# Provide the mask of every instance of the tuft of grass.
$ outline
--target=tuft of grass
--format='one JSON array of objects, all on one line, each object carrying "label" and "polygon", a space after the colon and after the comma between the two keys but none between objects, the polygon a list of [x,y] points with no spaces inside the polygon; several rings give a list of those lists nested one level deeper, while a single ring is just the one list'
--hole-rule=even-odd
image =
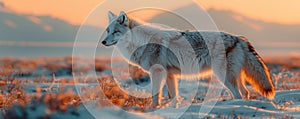
[{"label": "tuft of grass", "polygon": [[148,108],[150,107],[152,101],[151,98],[139,98],[134,96],[128,95],[125,91],[120,88],[119,87],[118,83],[113,80],[111,76],[104,76],[97,79],[98,80],[100,85],[95,87],[84,87],[80,89],[80,90],[82,101],[88,101],[97,100],[98,104],[99,107],[103,107],[115,105],[120,107],[124,109],[130,110],[134,109],[136,111],[144,111]]},{"label": "tuft of grass", "polygon": [[30,95],[29,95],[25,92],[26,88],[23,84],[22,86],[22,81],[20,80],[16,80],[16,78],[15,77],[19,74],[16,74],[13,70],[9,69],[5,70],[2,70],[0,74],[1,79],[0,80],[1,85],[0,90],[0,108],[10,108],[12,105],[18,103],[16,104],[24,105],[28,103],[31,97]]}]

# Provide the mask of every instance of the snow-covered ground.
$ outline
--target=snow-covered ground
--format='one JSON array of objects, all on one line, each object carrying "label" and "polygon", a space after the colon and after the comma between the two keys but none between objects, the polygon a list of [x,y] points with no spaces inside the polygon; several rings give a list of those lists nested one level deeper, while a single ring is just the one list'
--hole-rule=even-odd
[{"label": "snow-covered ground", "polygon": [[[36,118],[42,115],[47,115],[51,118],[64,118],[83,119],[92,118],[115,119],[121,119],[126,118],[130,119],[155,118],[174,118],[179,116],[180,118],[191,119],[200,118],[200,110],[203,104],[195,102],[188,107],[175,108],[169,107],[164,108],[163,112],[149,114],[151,110],[144,112],[140,112],[129,110],[123,110],[122,108],[110,107],[95,107],[95,102],[91,101],[83,104],[76,108],[70,106],[67,112],[61,112],[51,113],[47,112],[46,106],[44,104],[36,105],[33,111],[32,105],[27,105],[25,109],[18,106],[14,106],[13,113],[9,113],[15,116],[11,117],[22,117],[24,109],[28,118]],[[220,99],[213,107],[209,114],[204,117],[217,118],[235,118],[239,117],[256,118],[287,118],[291,117],[296,118],[300,118],[300,90],[284,90],[282,91],[277,91],[274,101],[269,101],[262,98],[260,99],[243,100],[231,99]],[[185,94],[188,91],[183,91],[181,90],[180,94],[186,99],[188,99]],[[34,94],[34,88],[28,88],[28,92],[33,91]],[[68,85],[65,87],[71,87],[75,90],[74,85]],[[178,113],[183,112],[183,108],[187,108],[182,115]],[[40,86],[43,87],[47,87],[47,83]],[[83,85],[79,85],[79,88],[85,86]],[[31,87],[30,84],[26,86]]]},{"label": "snow-covered ground", "polygon": [[[212,118],[249,118],[300,118],[300,68],[284,69],[277,65],[271,65],[272,73],[276,87],[276,95],[274,100],[270,101],[262,97],[249,85],[247,87],[251,90],[251,100],[244,100],[232,99],[227,91],[218,85],[210,85],[207,80],[181,80],[179,90],[183,100],[179,108],[167,107],[156,109],[152,109],[138,110],[141,108],[137,106],[125,107],[120,107],[111,103],[114,98],[106,102],[105,106],[99,105],[97,99],[102,98],[103,94],[94,94],[99,96],[81,97],[82,103],[75,107],[70,105],[66,111],[56,110],[58,111],[53,111],[49,110],[49,105],[45,103],[42,99],[35,103],[32,102],[25,105],[15,105],[10,108],[2,107],[1,111],[3,114],[2,118],[59,118],[86,119],[90,118],[113,119],[136,119],[173,118],[196,119],[201,117]],[[95,91],[97,86],[102,85],[100,81],[106,79],[104,78],[113,74],[107,70],[103,70],[96,73],[97,77],[89,76],[84,76],[78,79],[85,80],[77,84],[68,83],[64,84],[59,81],[65,79],[73,80],[73,77],[64,73],[60,73],[61,75],[56,77],[56,82],[35,83],[31,79],[43,74],[40,72],[28,77],[19,77],[16,79],[29,79],[29,82],[21,84],[26,87],[26,93],[33,96],[36,96],[38,92],[36,87],[40,87],[42,90],[42,95],[47,94],[56,94],[60,92],[62,88],[66,90],[70,89],[74,92],[80,94],[83,96],[94,93],[103,93]],[[119,78],[116,86],[119,86],[125,90],[131,90],[130,87],[139,86],[144,87],[145,91],[138,91],[131,89],[137,93],[142,92],[147,94],[147,87],[150,84],[149,77],[144,76],[133,80],[125,78],[123,79]],[[206,92],[209,88],[220,89],[220,96],[210,99],[206,98]],[[168,101],[166,86],[163,90],[164,94],[164,102]],[[210,109],[209,114],[203,116],[203,109]],[[51,76],[47,70],[46,80],[51,80]],[[128,75],[121,72],[119,75]],[[218,92],[212,92],[215,96]],[[204,102],[210,105],[203,105]],[[109,89],[114,93],[114,89]],[[117,76],[121,78],[125,76]],[[75,102],[78,100],[73,99]]]}]

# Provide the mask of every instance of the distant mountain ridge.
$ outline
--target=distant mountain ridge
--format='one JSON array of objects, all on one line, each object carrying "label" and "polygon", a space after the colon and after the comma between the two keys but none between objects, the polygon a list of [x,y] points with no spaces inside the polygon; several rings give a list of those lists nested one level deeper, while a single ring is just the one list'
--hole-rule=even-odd
[{"label": "distant mountain ridge", "polygon": [[[73,51],[72,45],[75,40],[77,32],[80,26],[81,25],[73,25],[66,21],[56,18],[49,16],[41,16],[26,14],[22,14],[16,13],[8,8],[6,8],[4,4],[0,2],[0,58],[3,57],[47,57],[68,56],[72,55],[72,49]],[[91,26],[85,26],[92,30],[99,30],[99,28]],[[52,44],[60,44],[56,46]],[[30,44],[34,42],[36,44]],[[38,44],[44,44],[40,46]],[[49,46],[46,44],[49,43]]]},{"label": "distant mountain ridge", "polygon": [[[286,25],[274,23],[267,23],[262,21],[254,20],[234,12],[230,11],[224,11],[212,9],[206,10],[214,21],[220,31],[223,31],[235,34],[246,36],[252,44],[254,44],[257,49],[263,54],[267,56],[288,55],[292,54],[296,54],[300,56],[299,51],[300,53],[300,24],[290,25]],[[171,26],[175,24],[181,29],[192,29],[181,21],[172,19],[171,15],[167,13],[163,13],[157,15],[148,21],[157,22],[162,22],[166,24]],[[181,11],[186,14],[192,14],[198,9],[196,5],[190,5],[174,10],[175,11]],[[180,23],[186,26],[178,26],[179,22]],[[201,20],[197,15],[194,16],[198,19]]]},{"label": "distant mountain ridge", "polygon": [[[286,41],[299,41],[300,33],[299,35],[300,28],[300,24],[290,25],[285,25],[274,23],[267,23],[262,21],[254,20],[234,12],[230,11],[224,11],[212,9],[210,9],[206,11],[208,12],[208,13],[214,21],[219,29],[219,30],[233,33],[238,34],[246,35],[251,38],[258,39],[270,40],[274,41],[285,41],[286,37],[289,36],[289,39]],[[168,19],[170,15],[170,14],[163,13],[157,15],[151,19],[150,20],[150,21],[155,22],[160,22],[162,21],[167,24],[168,25],[172,26],[172,24],[179,24],[177,23],[181,21],[177,21],[173,19]],[[173,10],[176,11],[182,11],[187,14],[192,14],[198,9],[196,5],[191,5],[180,8]],[[197,19],[201,20],[201,17]],[[196,14],[195,17],[197,18]]]},{"label": "distant mountain ridge", "polygon": [[[39,48],[35,47],[17,46],[14,47],[10,46],[5,46],[5,44],[1,44],[1,41],[13,41],[17,42],[20,41],[24,42],[28,41],[33,42],[41,42],[45,41],[50,42],[67,42],[71,43],[74,42],[79,25],[74,25],[62,20],[48,16],[38,16],[26,14],[19,14],[9,10],[5,5],[0,3],[0,57],[9,56],[17,57],[20,56],[32,57],[41,56],[63,56],[72,54],[72,47],[68,46],[68,49],[61,47],[59,48],[55,47]],[[210,9],[207,11],[216,24],[219,30],[246,36],[262,54],[267,55],[287,55],[293,52],[300,52],[300,33],[299,35],[300,28],[300,24],[292,25],[285,25],[273,23],[267,23],[260,21],[251,19],[236,13],[229,11],[225,11]],[[148,21],[155,22],[163,22],[167,25],[171,26],[175,24],[183,30],[190,29],[184,23],[170,18],[168,14],[164,13],[155,16]],[[196,5],[190,5],[175,10],[179,11],[179,10],[186,14],[190,14],[194,12],[197,7]],[[91,26],[87,26],[94,30],[99,30],[99,28]],[[96,52],[101,55],[101,48]]]},{"label": "distant mountain ridge", "polygon": [[68,22],[58,19],[47,16],[36,16],[28,15],[16,14],[12,13],[0,12],[0,32],[0,40],[4,40],[25,41],[62,41],[60,40],[68,41],[72,41],[75,37],[77,30],[79,26],[69,24]]},{"label": "distant mountain ridge", "polygon": [[[17,13],[6,7],[5,6],[4,4],[0,2],[0,37],[0,41],[3,40],[8,41],[6,40],[15,41],[39,41],[58,42],[62,41],[65,42],[67,41],[72,42],[74,41],[78,30],[80,26],[81,25],[75,25],[71,24],[68,22],[60,19],[45,15],[39,16],[41,15],[21,14]],[[99,28],[91,26],[85,26],[92,30],[99,30]]]}]

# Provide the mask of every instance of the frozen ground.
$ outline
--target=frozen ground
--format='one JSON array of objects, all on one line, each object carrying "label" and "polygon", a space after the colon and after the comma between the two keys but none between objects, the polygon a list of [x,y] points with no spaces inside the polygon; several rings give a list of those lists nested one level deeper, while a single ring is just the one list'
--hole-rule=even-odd
[{"label": "frozen ground", "polygon": [[[221,98],[217,101],[216,105],[212,108],[211,112],[205,117],[214,118],[235,118],[239,117],[258,118],[300,118],[300,90],[294,89],[296,90],[287,90],[277,91],[274,101],[269,101],[262,98],[247,100],[240,100]],[[50,118],[75,118],[73,119],[93,118],[94,115],[98,118],[121,119],[126,118],[130,119],[149,118],[169,118],[176,117],[178,113],[182,112],[183,109],[177,109],[170,107],[166,107],[163,114],[157,113],[155,115],[151,114],[144,114],[136,111],[124,110],[113,107],[109,108],[109,107],[100,108],[102,107],[94,107],[95,102],[91,101],[89,102],[85,102],[85,106],[82,103],[78,108],[69,107],[68,112],[59,112],[49,115]],[[193,102],[183,114],[180,118],[191,119],[199,118],[199,112],[201,108],[202,103]],[[41,104],[34,107],[37,108],[33,111],[29,104],[25,111],[28,113],[28,118],[34,118],[48,113],[46,109],[45,105]],[[13,112],[20,112],[12,114],[15,115],[22,114],[20,110],[25,110],[18,106],[14,106]],[[188,99],[188,91],[183,91],[181,90],[180,94],[184,97],[186,102]],[[28,93],[35,93],[33,85],[27,85],[28,89]],[[67,85],[64,87],[71,87],[75,91],[74,85]],[[54,89],[59,88],[59,84],[55,84]],[[79,89],[87,85],[78,85]],[[47,83],[40,86],[43,87],[47,87]],[[85,107],[86,105],[91,112],[88,112]],[[194,81],[189,81],[190,84]],[[186,106],[181,108],[187,108]],[[127,112],[132,112],[132,114]]]},{"label": "frozen ground", "polygon": [[[122,73],[122,68],[119,69],[119,73],[117,77],[119,82],[115,84],[110,82],[105,81],[105,83],[101,82],[103,80],[107,80],[107,77],[111,77],[112,73],[103,67],[98,68],[96,77],[88,75],[78,78],[78,84],[74,85],[74,82],[64,83],[61,80],[73,80],[73,78],[68,70],[68,61],[60,60],[59,66],[49,68],[49,65],[35,63],[40,66],[36,68],[27,75],[22,75],[14,78],[18,80],[27,80],[27,82],[20,84],[26,86],[25,92],[29,95],[34,96],[38,95],[37,86],[42,89],[41,94],[56,94],[62,91],[62,89],[70,89],[75,94],[79,93],[81,97],[80,104],[75,107],[71,104],[78,102],[75,98],[67,103],[71,102],[66,111],[59,110],[51,111],[51,106],[40,99],[37,104],[32,102],[22,105],[17,104],[10,107],[2,107],[1,110],[3,114],[2,118],[59,118],[88,119],[86,118],[120,119],[129,118],[127,119],[154,118],[175,118],[194,119],[199,118],[202,113],[199,113],[201,108],[206,108],[202,106],[208,87],[214,87],[210,85],[209,86],[208,80],[181,80],[180,94],[184,99],[180,108],[167,107],[160,109],[156,109],[160,112],[151,113],[154,109],[146,109],[138,104],[138,101],[133,100],[135,106],[124,107],[125,103],[130,103],[130,101],[123,101],[124,97],[131,98],[127,96],[114,98],[114,96],[108,96],[110,98],[100,105],[98,99],[106,96],[96,91],[96,87],[102,84],[109,85],[112,87],[119,86],[125,89],[132,90],[128,88],[136,85],[146,87],[149,83],[149,77],[143,76],[133,80],[125,78],[123,77],[129,74]],[[251,86],[247,86],[251,92],[251,100],[242,100],[232,99],[226,90],[222,89],[221,95],[213,99],[208,100],[207,103],[213,103],[214,100],[217,100],[216,104],[210,108],[212,108],[209,114],[204,117],[209,118],[287,118],[300,118],[300,68],[297,66],[287,66],[281,63],[268,63],[271,68],[274,82],[276,86],[276,97],[270,102],[255,92]],[[51,72],[55,72],[60,74],[56,78],[56,82],[51,82]],[[107,89],[111,94],[120,93],[120,91],[114,92],[114,88]],[[167,91],[164,87],[164,102],[167,101]],[[145,91],[137,91],[134,93],[143,93],[147,94],[147,90]],[[39,82],[36,80],[43,78],[44,82]],[[122,100],[122,105],[116,105],[119,104],[118,100]],[[199,87],[195,87],[193,86],[199,82]],[[219,85],[213,88],[220,89]],[[147,100],[141,103],[148,103]],[[191,94],[194,90],[196,94]],[[88,70],[88,68],[83,68],[84,70]],[[96,92],[95,96],[91,95]],[[47,68],[43,68],[43,66],[47,66]],[[30,70],[30,68],[26,68],[26,70]],[[3,75],[1,78],[5,78]],[[47,97],[42,97],[42,99]],[[52,69],[51,71],[47,70]]]}]

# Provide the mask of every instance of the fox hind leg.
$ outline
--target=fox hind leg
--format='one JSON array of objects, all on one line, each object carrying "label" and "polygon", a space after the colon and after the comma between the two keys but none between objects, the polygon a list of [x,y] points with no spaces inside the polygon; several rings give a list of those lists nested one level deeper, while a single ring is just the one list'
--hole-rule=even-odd
[{"label": "fox hind leg", "polygon": [[225,86],[230,90],[232,94],[234,99],[242,99],[242,97],[241,93],[239,89],[242,89],[242,92],[245,93],[246,93],[246,88],[243,86],[240,78],[241,74],[241,70],[242,66],[241,67],[242,62],[237,59],[234,59],[238,57],[230,57],[226,60],[228,61],[227,64],[226,77],[225,82]]},{"label": "fox hind leg", "polygon": [[169,97],[172,99],[173,98],[177,98],[178,96],[178,82],[176,78],[173,78],[175,77],[169,74],[166,81],[167,85],[168,93],[169,93]]},{"label": "fox hind leg", "polygon": [[[234,99],[242,99],[242,97],[237,86],[236,87],[236,82],[232,82],[236,80],[233,80],[233,78],[229,77],[231,78],[226,78],[225,83],[225,85],[230,91],[231,92]],[[226,77],[228,77],[227,75]]]},{"label": "fox hind leg", "polygon": [[245,80],[246,77],[244,75],[244,71],[242,70],[240,78],[240,80],[237,80],[241,82],[239,83],[238,84],[240,93],[241,93],[243,99],[250,99],[250,94],[247,88],[246,87],[246,78]]},{"label": "fox hind leg", "polygon": [[164,83],[164,82],[166,78],[166,72],[162,66],[157,65],[157,66],[155,65],[150,68],[150,78],[152,82],[152,107],[156,107],[161,106],[161,102],[162,90]]},{"label": "fox hind leg", "polygon": [[179,97],[178,86],[178,79],[173,76],[173,74],[168,74],[168,76],[166,82],[169,95],[171,101],[170,102],[166,104],[166,106],[170,106],[173,107],[178,108],[180,103],[181,103],[182,100],[180,96]]}]

